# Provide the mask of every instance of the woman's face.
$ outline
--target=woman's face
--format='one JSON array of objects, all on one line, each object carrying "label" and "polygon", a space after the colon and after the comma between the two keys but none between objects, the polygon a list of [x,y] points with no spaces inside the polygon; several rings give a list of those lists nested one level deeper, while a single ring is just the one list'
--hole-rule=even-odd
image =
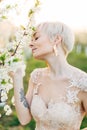
[{"label": "woman's face", "polygon": [[48,35],[42,32],[40,32],[42,31],[38,29],[34,34],[32,38],[32,40],[30,44],[30,48],[31,46],[33,56],[38,59],[45,59],[46,57],[47,56],[51,54],[52,52],[53,54],[53,47],[51,42],[50,41],[49,37],[47,36]]}]

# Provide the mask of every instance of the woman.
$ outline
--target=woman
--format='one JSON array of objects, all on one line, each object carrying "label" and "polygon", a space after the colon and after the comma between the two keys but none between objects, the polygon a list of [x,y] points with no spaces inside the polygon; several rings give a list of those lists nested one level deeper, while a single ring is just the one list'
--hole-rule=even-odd
[{"label": "woman", "polygon": [[42,68],[36,69],[31,73],[31,76],[29,82],[29,88],[27,92],[26,96],[24,96],[23,85],[23,81],[21,69],[19,69],[14,73],[10,72],[11,77],[12,75],[14,86],[15,106],[17,111],[18,118],[22,125],[24,125],[30,122],[33,116],[36,122],[36,126],[35,130],[79,130],[83,118],[87,112],[87,74],[84,72],[74,67],[69,64],[68,63],[66,59],[68,54],[72,49],[74,44],[74,36],[71,30],[65,24],[57,22],[51,23],[52,22],[48,22],[46,23],[41,23],[41,24],[37,26],[36,30],[32,38],[32,40],[29,46],[32,50],[33,56],[37,59],[43,60],[47,62],[47,66],[46,68]]}]

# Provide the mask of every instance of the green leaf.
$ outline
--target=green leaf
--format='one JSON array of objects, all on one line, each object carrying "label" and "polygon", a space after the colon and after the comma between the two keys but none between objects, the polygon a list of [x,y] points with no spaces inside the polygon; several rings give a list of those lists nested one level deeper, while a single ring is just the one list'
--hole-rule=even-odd
[{"label": "green leaf", "polygon": [[20,25],[21,29],[25,30],[25,27],[22,25]]},{"label": "green leaf", "polygon": [[8,61],[9,66],[11,63],[11,61]]},{"label": "green leaf", "polygon": [[3,15],[1,18],[3,19],[7,19],[7,17]]},{"label": "green leaf", "polygon": [[19,58],[15,58],[14,57],[13,62],[18,62],[19,60]]},{"label": "green leaf", "polygon": [[14,52],[14,51],[13,47],[12,49],[8,50],[8,52]]},{"label": "green leaf", "polygon": [[10,9],[11,7],[12,6],[8,5],[7,4],[6,9]]},{"label": "green leaf", "polygon": [[33,13],[34,13],[34,12],[31,8],[28,15],[29,18]]},{"label": "green leaf", "polygon": [[0,58],[1,61],[4,62],[6,58],[6,53],[5,53],[1,55]]},{"label": "green leaf", "polygon": [[34,27],[32,27],[32,30],[35,31],[37,29]]},{"label": "green leaf", "polygon": [[19,6],[17,5],[19,4],[15,4],[15,7]]},{"label": "green leaf", "polygon": [[40,1],[38,0],[36,0],[35,6],[36,8],[39,4],[40,6]]},{"label": "green leaf", "polygon": [[1,84],[5,84],[4,85],[7,83],[4,78],[1,82]]}]

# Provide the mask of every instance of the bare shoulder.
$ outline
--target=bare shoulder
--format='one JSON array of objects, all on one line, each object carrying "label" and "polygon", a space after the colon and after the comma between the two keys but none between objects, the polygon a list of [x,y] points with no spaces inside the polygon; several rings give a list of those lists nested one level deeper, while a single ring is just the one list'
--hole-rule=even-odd
[{"label": "bare shoulder", "polygon": [[74,74],[77,74],[75,75],[79,77],[80,76],[86,76],[87,78],[87,73],[84,71],[78,68],[71,65],[70,66],[70,67]]},{"label": "bare shoulder", "polygon": [[70,66],[70,71],[72,74],[73,78],[78,80],[82,82],[82,80],[86,81],[87,84],[87,73],[84,71],[78,68],[71,65]]}]

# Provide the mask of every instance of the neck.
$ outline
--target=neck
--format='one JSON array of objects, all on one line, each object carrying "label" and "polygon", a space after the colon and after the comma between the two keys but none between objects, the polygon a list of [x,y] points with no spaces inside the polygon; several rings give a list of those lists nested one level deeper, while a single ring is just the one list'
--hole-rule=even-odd
[{"label": "neck", "polygon": [[67,74],[69,69],[69,65],[66,60],[66,57],[61,55],[60,57],[60,55],[56,56],[52,55],[54,56],[48,57],[47,57],[46,61],[48,65],[48,69],[51,76],[55,78],[55,77],[59,78],[57,77],[61,77]]}]

